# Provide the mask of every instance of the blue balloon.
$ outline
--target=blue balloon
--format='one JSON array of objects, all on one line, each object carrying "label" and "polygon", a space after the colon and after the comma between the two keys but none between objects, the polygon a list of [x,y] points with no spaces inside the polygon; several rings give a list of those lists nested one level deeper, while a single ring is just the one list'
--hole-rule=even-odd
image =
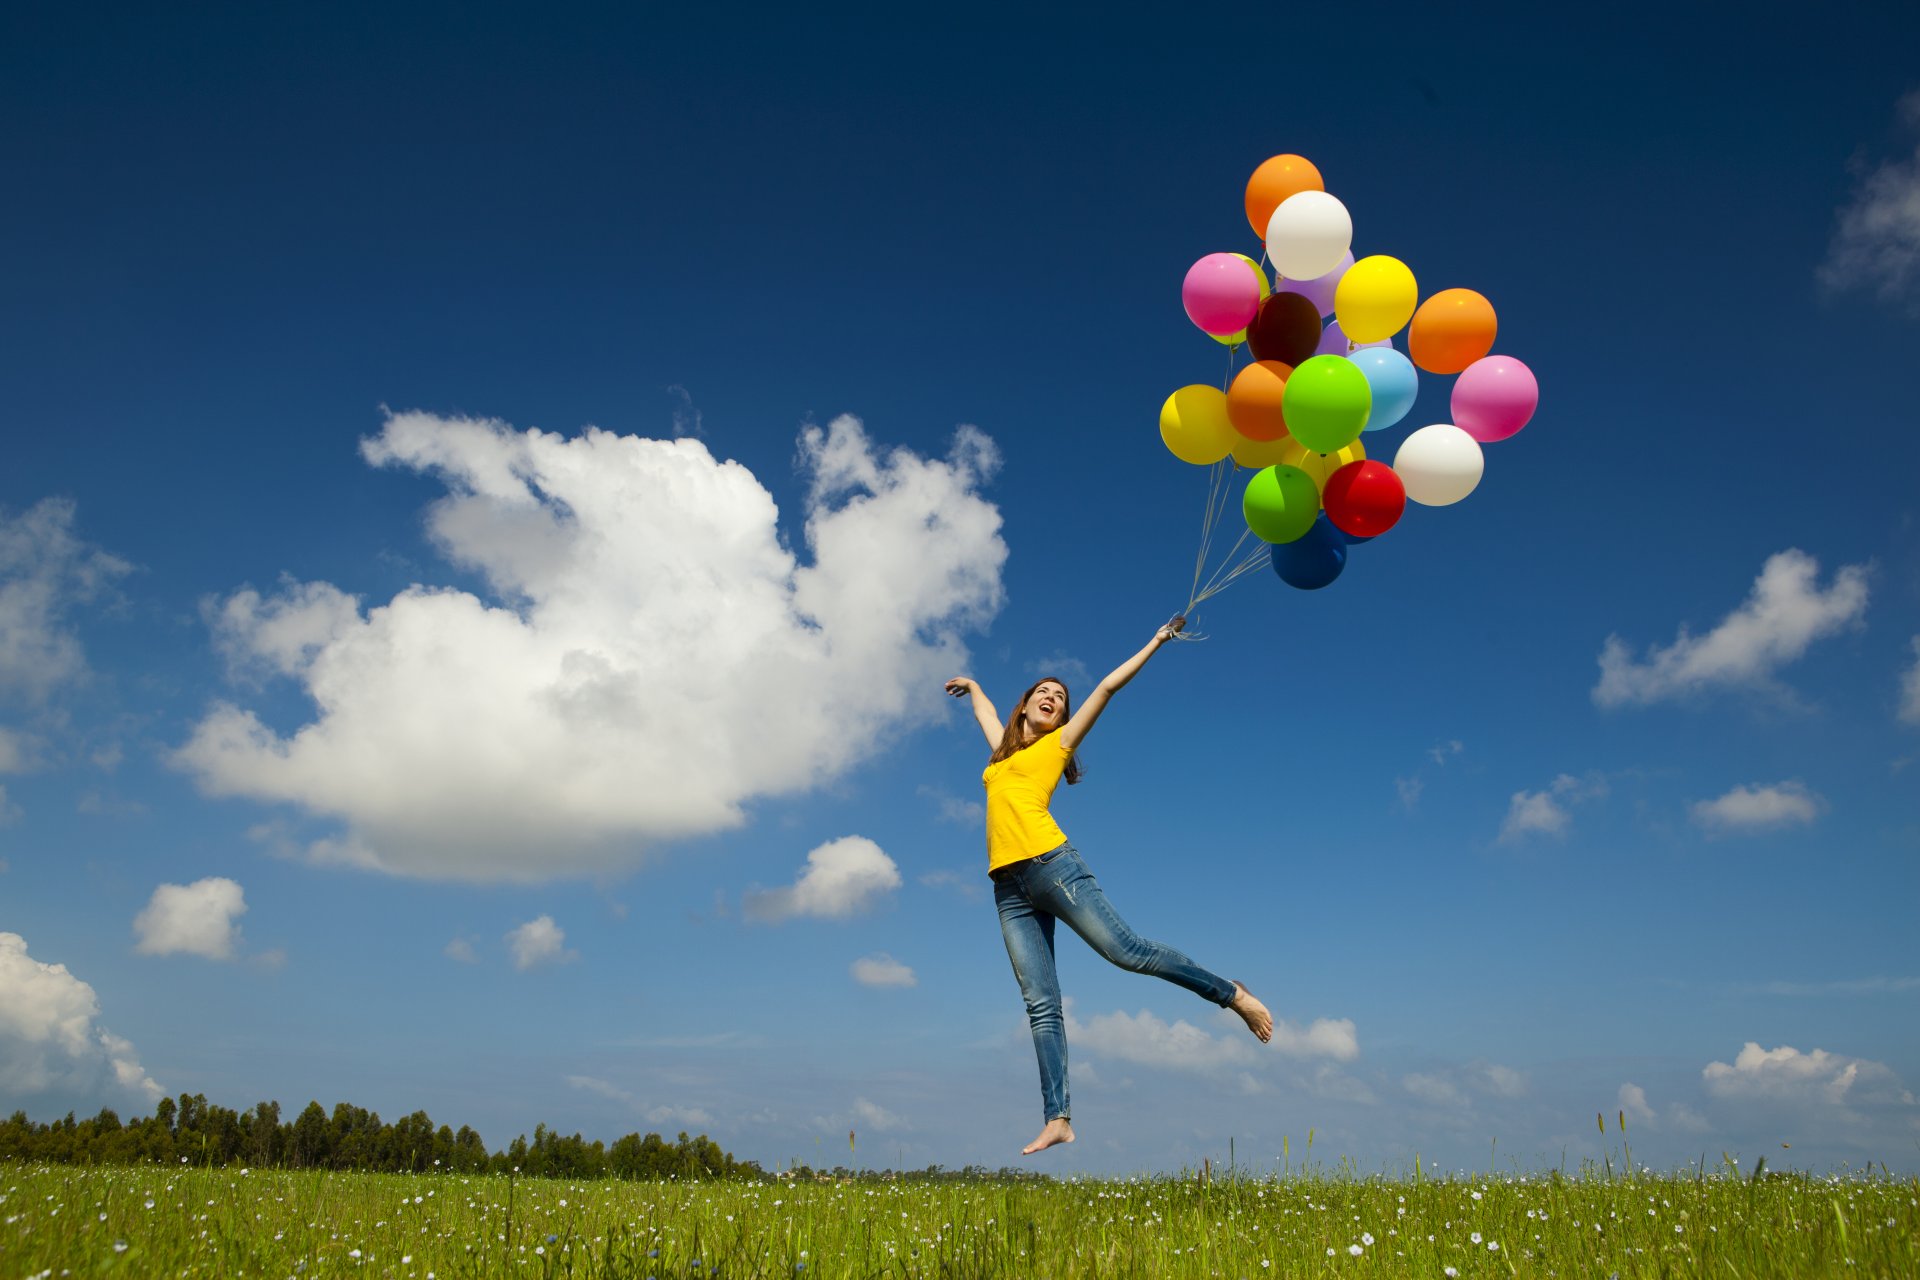
[{"label": "blue balloon", "polygon": [[1306,534],[1292,542],[1272,545],[1271,556],[1274,570],[1283,581],[1297,589],[1314,590],[1327,586],[1340,576],[1347,559],[1346,537],[1322,512]]},{"label": "blue balloon", "polygon": [[1412,408],[1418,393],[1418,375],[1412,361],[1404,354],[1390,347],[1373,347],[1354,351],[1349,358],[1365,375],[1372,394],[1372,408],[1363,429],[1369,431],[1384,429],[1401,421]]}]

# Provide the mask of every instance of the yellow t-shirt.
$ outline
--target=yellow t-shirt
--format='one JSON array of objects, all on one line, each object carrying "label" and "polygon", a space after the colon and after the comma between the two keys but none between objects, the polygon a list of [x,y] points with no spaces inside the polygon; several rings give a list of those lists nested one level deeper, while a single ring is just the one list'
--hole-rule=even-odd
[{"label": "yellow t-shirt", "polygon": [[1040,855],[1066,842],[1066,837],[1050,814],[1050,801],[1072,754],[1060,741],[1060,730],[1054,730],[1003,760],[988,765],[981,776],[986,790],[986,828],[990,872],[1006,865]]}]

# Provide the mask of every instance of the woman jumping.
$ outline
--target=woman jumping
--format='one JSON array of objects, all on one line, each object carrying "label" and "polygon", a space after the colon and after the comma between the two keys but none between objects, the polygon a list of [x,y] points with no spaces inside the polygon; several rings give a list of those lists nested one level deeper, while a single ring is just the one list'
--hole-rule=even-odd
[{"label": "woman jumping", "polygon": [[1270,1041],[1273,1021],[1267,1008],[1240,984],[1204,970],[1178,951],[1140,937],[1116,914],[1084,862],[1050,815],[1050,798],[1063,775],[1070,785],[1080,780],[1074,752],[1110,700],[1186,622],[1177,616],[1135,655],[1107,676],[1074,713],[1063,681],[1042,678],[1021,696],[1004,728],[990,699],[973,679],[957,676],[944,686],[955,697],[970,696],[973,712],[994,751],[984,772],[989,868],[1006,948],[1025,1001],[1039,1065],[1046,1124],[1040,1134],[1022,1150],[1024,1155],[1074,1140],[1068,1103],[1066,1042],[1060,988],[1054,960],[1055,922],[1061,918],[1103,958],[1127,970],[1161,977],[1239,1014],[1259,1041]]}]

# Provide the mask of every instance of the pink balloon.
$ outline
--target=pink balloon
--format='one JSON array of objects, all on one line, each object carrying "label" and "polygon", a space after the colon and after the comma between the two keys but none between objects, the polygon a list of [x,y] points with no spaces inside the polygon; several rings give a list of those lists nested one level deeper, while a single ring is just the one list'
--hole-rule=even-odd
[{"label": "pink balloon", "polygon": [[1539,392],[1536,378],[1525,364],[1509,356],[1487,356],[1468,366],[1459,376],[1452,391],[1451,404],[1454,423],[1478,442],[1487,443],[1508,439],[1527,424],[1537,408]]},{"label": "pink balloon", "polygon": [[1335,268],[1323,276],[1306,280],[1285,279],[1277,283],[1275,291],[1299,293],[1310,300],[1318,309],[1323,318],[1333,315],[1336,289],[1340,279],[1354,263],[1354,258],[1350,249]]},{"label": "pink balloon", "polygon": [[1231,335],[1246,328],[1256,315],[1260,301],[1260,285],[1255,270],[1239,257],[1230,253],[1214,253],[1202,257],[1188,270],[1183,285],[1183,303],[1190,318],[1202,331],[1219,336]]}]

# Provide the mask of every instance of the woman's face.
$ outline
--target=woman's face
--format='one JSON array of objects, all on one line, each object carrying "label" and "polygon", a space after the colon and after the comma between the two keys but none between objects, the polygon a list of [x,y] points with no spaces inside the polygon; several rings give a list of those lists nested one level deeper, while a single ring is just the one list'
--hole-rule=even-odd
[{"label": "woman's face", "polygon": [[1043,735],[1061,726],[1064,722],[1067,694],[1065,687],[1056,681],[1046,680],[1038,685],[1027,700],[1024,714],[1029,727],[1037,735]]}]

